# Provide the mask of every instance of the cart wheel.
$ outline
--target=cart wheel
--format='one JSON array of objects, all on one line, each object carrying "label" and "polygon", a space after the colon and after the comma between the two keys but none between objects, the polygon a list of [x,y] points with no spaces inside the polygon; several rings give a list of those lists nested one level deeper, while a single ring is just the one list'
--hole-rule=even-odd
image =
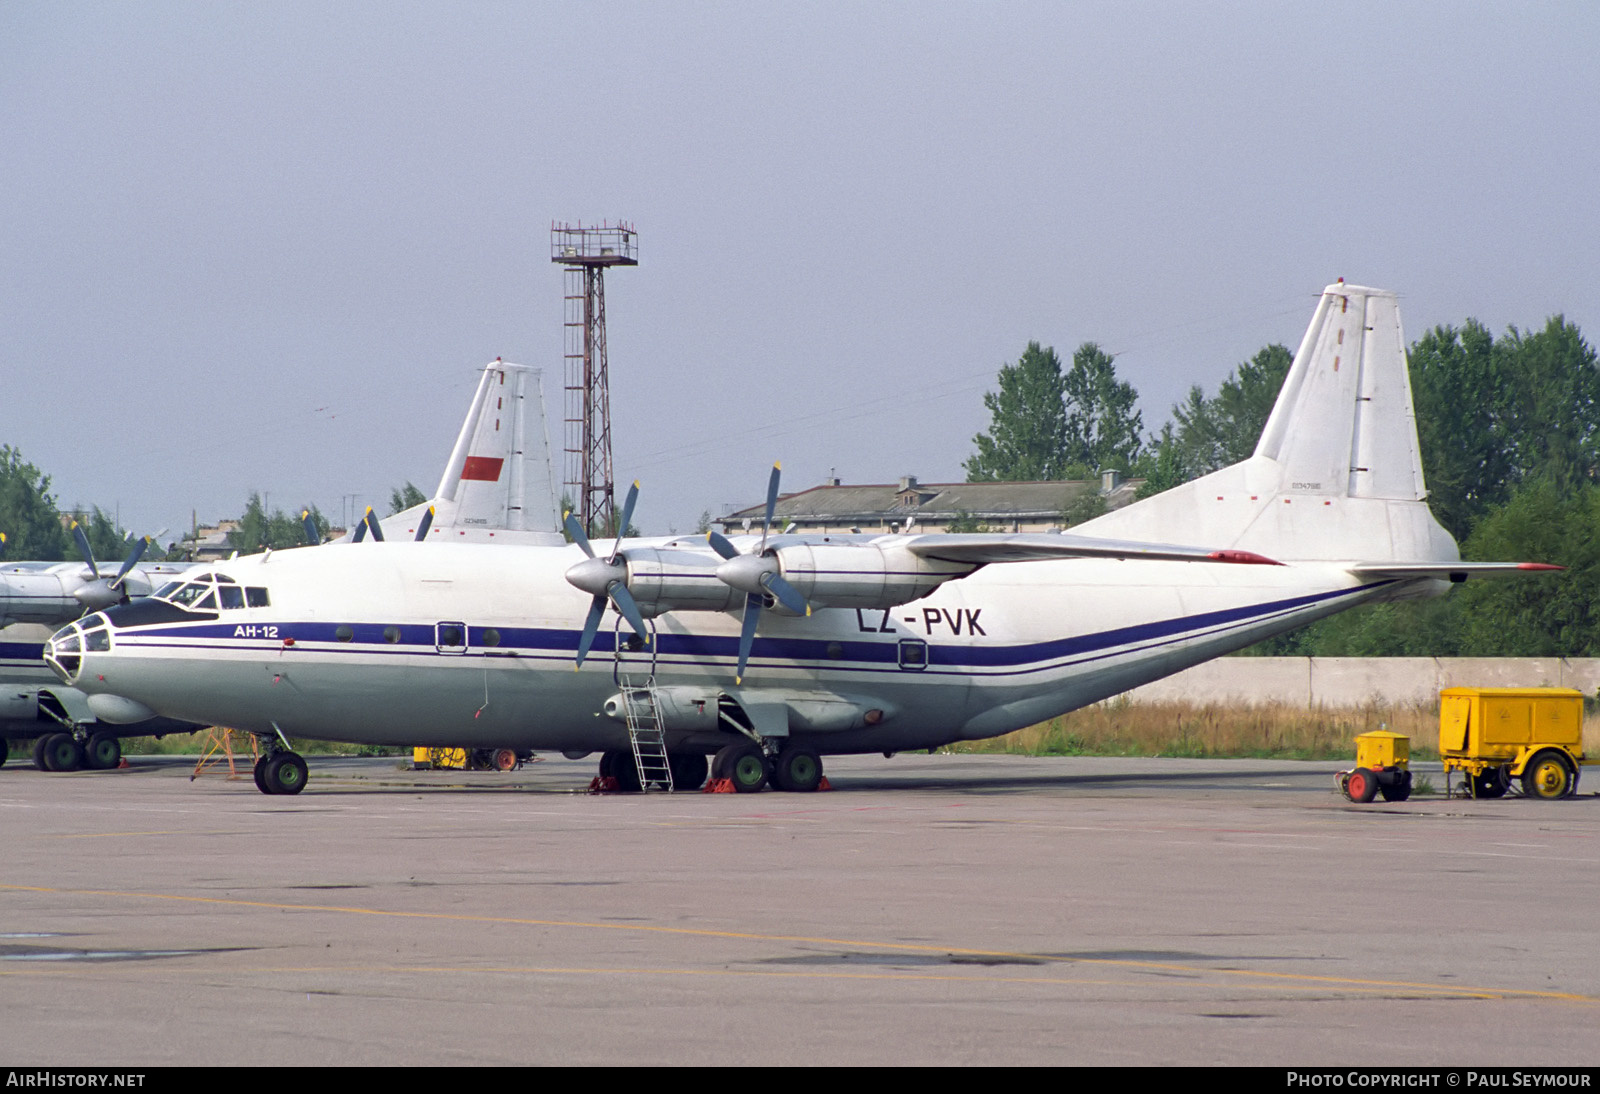
[{"label": "cart wheel", "polygon": [[1551,749],[1547,749],[1536,754],[1525,767],[1521,779],[1525,796],[1549,800],[1559,799],[1571,793],[1574,786],[1573,768],[1564,753]]},{"label": "cart wheel", "polygon": [[1347,782],[1347,793],[1352,801],[1364,804],[1373,801],[1378,791],[1377,776],[1370,770],[1363,767],[1358,767],[1351,773]]},{"label": "cart wheel", "polygon": [[1506,767],[1491,767],[1478,774],[1469,776],[1473,797],[1483,799],[1493,799],[1503,797],[1510,786]]},{"label": "cart wheel", "polygon": [[1412,788],[1412,777],[1410,771],[1406,770],[1395,774],[1393,782],[1379,785],[1379,791],[1386,802],[1402,802],[1407,800],[1410,796]]}]

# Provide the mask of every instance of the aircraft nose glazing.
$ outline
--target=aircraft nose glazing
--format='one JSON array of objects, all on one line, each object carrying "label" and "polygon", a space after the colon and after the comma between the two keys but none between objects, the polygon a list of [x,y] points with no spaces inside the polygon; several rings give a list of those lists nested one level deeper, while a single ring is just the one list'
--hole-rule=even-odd
[{"label": "aircraft nose glazing", "polygon": [[83,654],[109,651],[111,646],[110,631],[105,616],[98,613],[88,619],[69,624],[53,635],[45,647],[44,660],[65,683],[74,684],[82,671]]}]

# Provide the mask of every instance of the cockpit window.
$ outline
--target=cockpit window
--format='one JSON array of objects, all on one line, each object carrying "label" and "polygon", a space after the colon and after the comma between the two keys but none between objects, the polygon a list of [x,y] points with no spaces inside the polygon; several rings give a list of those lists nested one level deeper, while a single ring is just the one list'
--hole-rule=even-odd
[{"label": "cockpit window", "polygon": [[175,581],[167,583],[154,596],[190,611],[215,611],[219,608],[229,610],[270,606],[270,599],[266,589],[261,587],[241,587],[236,580],[226,575],[206,573],[183,582]]},{"label": "cockpit window", "polygon": [[184,585],[166,598],[178,605],[187,607],[210,591],[210,586],[191,582]]}]

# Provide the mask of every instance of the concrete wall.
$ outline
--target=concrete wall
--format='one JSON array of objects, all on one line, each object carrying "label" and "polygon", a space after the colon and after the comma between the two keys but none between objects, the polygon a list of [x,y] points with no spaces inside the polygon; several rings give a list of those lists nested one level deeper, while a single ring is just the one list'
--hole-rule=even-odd
[{"label": "concrete wall", "polygon": [[1126,693],[1133,702],[1252,703],[1282,703],[1301,706],[1362,707],[1369,703],[1433,705],[1441,688],[1457,686],[1573,687],[1593,697],[1600,688],[1600,658],[1297,658],[1223,657]]}]

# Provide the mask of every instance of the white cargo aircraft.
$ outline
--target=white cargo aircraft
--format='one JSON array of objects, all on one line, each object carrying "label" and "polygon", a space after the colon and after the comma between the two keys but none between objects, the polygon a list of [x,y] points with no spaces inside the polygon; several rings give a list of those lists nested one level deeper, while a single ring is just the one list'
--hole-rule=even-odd
[{"label": "white cargo aircraft", "polygon": [[1252,458],[1060,534],[791,535],[620,540],[598,557],[572,520],[573,545],[503,549],[429,542],[337,545],[237,559],[57,632],[46,659],[108,722],[162,716],[247,728],[267,747],[256,778],[264,793],[297,793],[307,780],[304,761],[288,749],[287,736],[373,743],[602,751],[601,772],[624,785],[698,786],[708,771],[740,790],[817,788],[824,755],[920,749],[1011,732],[1361,603],[1435,594],[1468,576],[1555,568],[1525,563],[1467,563],[1427,509],[1396,297],[1392,293],[1339,283],[1326,288]]},{"label": "white cargo aircraft", "polygon": [[[40,658],[51,631],[86,612],[121,603],[130,607],[153,590],[193,570],[192,563],[139,563],[147,540],[139,542],[114,578],[100,572],[82,531],[73,529],[84,563],[16,562],[0,568],[0,736],[35,740],[34,763],[48,770],[115,767],[121,758],[119,737],[193,731],[206,725],[166,718],[111,725],[96,716],[81,690],[63,686]],[[485,367],[433,499],[379,521],[371,512],[342,540],[425,537],[438,541],[551,546],[566,542],[558,529],[552,467],[544,430],[545,418],[538,369],[497,360]]]}]

